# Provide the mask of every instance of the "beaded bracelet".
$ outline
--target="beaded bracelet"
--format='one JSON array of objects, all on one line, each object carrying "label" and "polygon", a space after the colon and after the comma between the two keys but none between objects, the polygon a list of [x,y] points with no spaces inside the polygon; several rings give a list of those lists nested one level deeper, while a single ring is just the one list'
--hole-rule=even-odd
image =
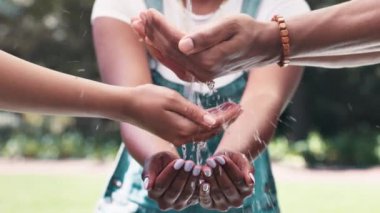
[{"label": "beaded bracelet", "polygon": [[272,21],[274,21],[278,23],[279,28],[280,32],[280,36],[282,48],[282,52],[281,55],[280,60],[277,64],[281,67],[286,67],[288,66],[290,62],[290,57],[289,59],[290,53],[290,43],[289,32],[286,25],[285,20],[282,16],[276,15],[272,18]]}]

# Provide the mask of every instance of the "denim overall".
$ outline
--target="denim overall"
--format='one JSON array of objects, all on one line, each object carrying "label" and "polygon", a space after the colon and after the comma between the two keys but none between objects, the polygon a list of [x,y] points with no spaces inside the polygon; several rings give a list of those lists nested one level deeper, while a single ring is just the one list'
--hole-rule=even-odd
[{"label": "denim overall", "polygon": [[[148,198],[147,191],[143,189],[143,183],[141,179],[142,168],[128,153],[122,144],[117,158],[118,162],[116,168],[105,190],[104,197],[96,210],[98,212],[116,213],[120,212],[153,213],[157,213],[162,212],[154,201]],[[253,212],[272,213],[279,212],[279,208],[276,193],[275,183],[272,174],[268,152],[265,150],[252,162],[255,168],[255,179],[256,181],[254,193],[250,197],[245,199],[243,207],[230,209],[228,212],[233,213],[249,213]],[[247,74],[245,73],[238,78],[224,87],[218,88],[216,92],[211,95],[204,94],[199,94],[199,99],[203,107],[208,108],[216,106],[227,101],[232,101],[239,104],[247,82]],[[167,87],[184,95],[184,86],[167,80],[152,68],[152,76],[154,84]],[[244,0],[242,8],[242,12],[255,17],[256,12],[261,0]],[[204,209],[199,204],[187,208],[181,211],[164,211],[171,213],[179,212],[186,213],[208,213],[219,212],[210,210]],[[208,140],[206,144],[210,154],[214,152],[223,134],[223,133]],[[146,0],[147,7],[163,11],[162,0]],[[192,156],[193,152],[192,144],[187,145],[187,156]],[[206,153],[202,153],[203,159],[207,159]],[[177,150],[183,157],[182,149]]]}]

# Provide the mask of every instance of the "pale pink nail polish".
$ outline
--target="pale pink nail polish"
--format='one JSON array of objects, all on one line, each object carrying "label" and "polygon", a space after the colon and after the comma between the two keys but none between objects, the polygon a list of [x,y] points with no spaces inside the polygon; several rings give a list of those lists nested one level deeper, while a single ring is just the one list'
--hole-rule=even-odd
[{"label": "pale pink nail polish", "polygon": [[185,161],[183,159],[180,159],[176,160],[176,161],[173,166],[175,170],[177,170],[181,169],[184,164],[185,164]]},{"label": "pale pink nail polish", "polygon": [[149,178],[145,178],[143,182],[143,186],[145,190],[148,190],[149,182]]},{"label": "pale pink nail polish", "polygon": [[212,176],[212,172],[210,168],[208,168],[203,171],[206,177],[211,177]]},{"label": "pale pink nail polish", "polygon": [[209,158],[209,159],[206,160],[206,164],[212,168],[216,168],[217,165],[214,159]]},{"label": "pale pink nail polish", "polygon": [[194,177],[195,176],[199,176],[201,171],[201,170],[200,166],[195,166],[192,173]]},{"label": "pale pink nail polish", "polygon": [[249,176],[253,183],[254,185],[255,183],[255,178],[253,174],[251,173],[250,172]]},{"label": "pale pink nail polish", "polygon": [[214,158],[216,159],[215,160],[221,165],[225,165],[226,162],[223,156],[218,156]]},{"label": "pale pink nail polish", "polygon": [[194,165],[195,164],[191,161],[186,161],[184,168],[185,173],[186,172],[189,172],[193,169]]}]

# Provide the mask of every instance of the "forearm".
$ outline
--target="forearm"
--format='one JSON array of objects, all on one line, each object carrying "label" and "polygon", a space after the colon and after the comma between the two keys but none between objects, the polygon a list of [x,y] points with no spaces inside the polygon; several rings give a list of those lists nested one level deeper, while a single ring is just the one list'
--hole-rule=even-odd
[{"label": "forearm", "polygon": [[[103,17],[95,20],[93,27],[93,34],[95,43],[95,47],[102,78],[105,82],[122,86],[128,86],[132,87],[144,84],[151,83],[151,79],[145,51],[143,44],[139,42],[136,36],[128,24],[119,21],[112,18]],[[123,141],[127,148],[129,153],[142,165],[144,165],[144,161],[159,152],[166,151],[176,153],[175,148],[171,144],[160,138],[140,128],[127,123],[122,123],[120,127]]]},{"label": "forearm", "polygon": [[[0,108],[4,110],[19,112],[31,112],[49,114],[62,114],[74,116],[99,117],[112,117],[111,112],[116,108],[119,101],[118,97],[121,92],[121,88],[116,87],[54,71],[28,62],[0,51],[0,63],[2,66],[0,70]],[[128,89],[123,89],[124,98],[132,98]],[[128,121],[127,117],[124,121]]]},{"label": "forearm", "polygon": [[129,152],[140,165],[144,165],[145,160],[160,152],[165,152],[163,151],[174,153],[172,154],[179,155],[176,149],[173,145],[166,141],[140,128],[131,125],[126,123],[121,123],[121,133],[123,141],[127,148]]},{"label": "forearm", "polygon": [[380,1],[376,0],[354,0],[348,2],[315,11],[286,20],[291,40],[291,63],[295,65],[303,65],[305,64],[314,66],[337,67],[356,66],[375,63],[379,61],[380,57],[380,30],[378,30],[380,23],[380,12],[379,14]]},{"label": "forearm", "polygon": [[277,125],[278,119],[292,97],[300,81],[304,69],[300,67],[289,67],[281,69],[276,65],[271,65],[251,72],[249,78],[245,91],[240,104],[242,105],[243,111],[242,115],[228,128],[219,146],[217,151],[227,150],[231,151],[244,153],[250,159],[254,159],[267,145],[276,129]]},{"label": "forearm", "polygon": [[218,152],[226,150],[245,154],[250,159],[255,159],[267,145],[275,130],[276,129],[277,121],[281,111],[282,104],[277,101],[273,101],[273,99],[268,99],[268,95],[263,97],[253,97],[256,101],[242,103],[243,112],[235,122],[229,126],[225,133],[223,138],[215,152]]}]

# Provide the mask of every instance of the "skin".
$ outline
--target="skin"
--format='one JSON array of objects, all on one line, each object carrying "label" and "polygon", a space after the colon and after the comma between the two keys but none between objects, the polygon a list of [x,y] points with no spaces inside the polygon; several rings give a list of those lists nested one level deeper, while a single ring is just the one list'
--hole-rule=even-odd
[{"label": "skin", "polygon": [[[227,176],[217,179],[213,181],[208,179],[206,181],[210,186],[209,200],[213,200],[213,203],[199,203],[206,208],[222,210],[242,205],[244,198],[250,195],[249,193],[240,193],[250,189],[249,181],[249,175],[253,169],[250,163],[253,160],[265,149],[275,131],[278,119],[293,95],[302,77],[303,69],[299,67],[294,67],[280,68],[276,65],[272,65],[256,69],[250,73],[246,88],[240,103],[243,109],[242,114],[227,129],[216,151],[214,156],[209,159],[214,160],[217,155],[227,152],[231,154],[223,155],[227,162],[233,162],[241,168],[240,172],[233,172],[240,175],[233,177],[227,175],[232,173],[226,171],[232,168],[225,168],[216,161],[217,165],[224,169],[222,173],[220,172],[218,167],[212,169],[213,174],[226,174]],[[224,192],[225,199],[220,199],[219,192]],[[207,167],[212,168],[211,164],[208,162]],[[226,194],[233,194],[234,196],[226,196]],[[247,187],[246,190],[242,190],[243,186]],[[203,199],[207,196],[203,194]],[[228,198],[234,198],[229,201]],[[241,185],[244,181],[246,184]]]},{"label": "skin", "polygon": [[[184,99],[177,93],[166,88],[150,85],[144,85],[133,88],[117,87],[65,74],[36,65],[0,51],[0,89],[0,109],[15,112],[30,112],[54,115],[64,115],[88,117],[101,117],[123,122],[128,122],[154,133],[178,145],[202,133],[199,137],[206,137],[215,133],[214,126],[204,120],[205,115],[214,119],[210,114]],[[220,115],[215,115],[217,120],[225,119]],[[151,118],[160,122],[155,123],[151,122]],[[220,125],[216,120],[215,125]],[[171,128],[170,132],[165,128]]]},{"label": "skin", "polygon": [[[174,66],[174,72],[183,79],[187,79],[183,73],[191,73],[201,81],[207,81],[219,76],[235,71],[264,66],[279,61],[281,52],[281,47],[278,27],[276,22],[259,22],[245,15],[238,15],[229,17],[211,26],[186,35],[168,24],[157,11],[149,10],[142,13],[140,17],[134,20],[133,25],[140,35],[145,36],[145,40],[160,53],[166,53],[160,59],[163,63],[182,64],[182,67]],[[380,23],[380,14],[378,10],[380,2],[376,0],[353,0],[290,18],[286,20],[287,26],[290,34],[291,50],[290,57],[291,65],[301,65],[326,67],[330,68],[351,67],[380,63],[380,31],[376,30]]]},{"label": "skin", "polygon": [[[225,152],[232,154],[223,156],[229,164],[220,166],[216,168],[211,168],[207,165],[202,166],[202,170],[212,169],[215,175],[220,169],[234,171],[235,176],[229,176],[230,172],[222,172],[220,176],[207,177],[210,183],[206,182],[210,186],[209,199],[218,201],[207,205],[201,202],[206,196],[202,192],[202,184],[195,189],[188,189],[189,183],[189,177],[182,172],[176,171],[173,167],[174,161],[178,160],[178,154],[164,141],[156,141],[153,136],[145,137],[144,133],[129,126],[122,126],[122,135],[128,149],[135,158],[142,164],[145,158],[146,165],[152,165],[159,162],[154,160],[156,155],[160,152],[170,152],[177,157],[166,163],[165,167],[159,165],[151,166],[145,166],[144,174],[150,174],[142,178],[148,178],[148,190],[158,190],[159,192],[149,193],[150,197],[157,201],[161,209],[182,209],[199,201],[205,208],[224,210],[234,206],[240,206],[245,198],[251,194],[253,187],[252,181],[250,182],[249,174],[253,172],[253,168],[249,162],[253,159],[265,148],[265,144],[253,137],[247,137],[255,134],[263,141],[268,141],[275,129],[275,124],[279,115],[297,86],[302,74],[302,69],[297,67],[290,67],[284,70],[276,66],[270,66],[251,73],[242,101],[244,109],[242,113],[243,118],[238,117],[228,130],[222,140],[214,157],[218,156]],[[94,35],[97,52],[106,56],[98,57],[100,64],[111,64],[102,68],[102,75],[118,71],[130,79],[150,76],[147,68],[146,56],[143,52],[144,47],[129,25],[113,19],[101,17],[94,21]],[[152,43],[167,42],[164,38],[165,34],[154,35],[158,40],[146,40],[148,48],[155,57],[165,54],[161,59],[165,59],[167,55],[172,55],[173,48],[167,52],[154,52],[158,49]],[[133,55],[127,57],[127,53],[119,54],[124,50],[117,50],[127,46],[132,47],[136,46],[142,49],[132,51]],[[219,199],[221,193],[226,193],[233,190],[234,194],[232,200],[224,199]],[[150,147],[155,140],[153,149],[147,150],[143,140],[149,140]],[[175,180],[183,180],[176,184],[176,194],[170,184]],[[145,36],[144,30],[134,28],[140,36]],[[197,12],[197,1],[193,1],[193,12]],[[236,138],[240,138],[241,132],[244,136],[236,147]],[[156,179],[160,176],[159,187],[155,188]],[[239,170],[236,165],[241,165],[242,161],[246,166]],[[122,79],[117,75],[109,74],[114,79]],[[107,67],[118,64],[117,68],[112,69]],[[150,77],[139,83],[150,82]],[[235,128],[242,128],[242,130],[230,129],[237,123]],[[164,168],[160,170],[149,169],[155,167]],[[177,43],[182,35],[178,34],[178,39],[173,42]],[[134,72],[125,72],[125,70],[134,70]],[[201,178],[205,179],[204,171]],[[180,66],[176,64],[172,66]],[[266,82],[274,82],[269,84]],[[177,190],[182,187],[182,190]]]},{"label": "skin", "polygon": [[[249,160],[241,153],[225,151],[217,154],[207,160],[207,166],[203,166],[203,180],[210,186],[209,193],[202,186],[200,192],[200,205],[204,208],[215,210],[225,211],[233,207],[240,207],[243,203],[244,199],[252,194],[254,183],[249,174],[254,174],[253,168]],[[207,176],[207,170],[212,170],[212,176]],[[213,161],[216,163],[211,163]]]},{"label": "skin", "polygon": [[[147,57],[146,50],[143,43],[140,42],[138,37],[132,29],[130,25],[112,18],[101,17],[94,20],[93,25],[93,34],[97,56],[102,78],[107,83],[122,86],[126,86],[130,87],[152,83]],[[125,123],[121,123],[121,134],[124,142],[130,154],[142,165],[153,160],[158,153],[167,152],[175,156],[179,155],[171,144],[179,145],[181,143],[176,143],[170,140],[165,140],[157,136],[135,126]],[[197,128],[197,132],[190,135],[185,139],[188,142],[194,139],[198,140],[208,138],[219,132],[224,122],[233,120],[242,112],[239,105],[228,103],[224,110],[216,110],[211,109],[210,113],[215,120],[215,125],[207,129]],[[175,173],[175,175],[167,176],[163,176],[170,178],[179,176],[185,186],[183,190],[179,190],[180,194],[174,201],[169,185],[164,189],[164,194],[159,194],[159,198],[155,193],[150,193],[150,196],[157,201],[162,208],[167,208],[168,203],[172,204],[169,208],[183,208],[184,205],[188,205],[189,196],[186,194],[192,194],[196,189],[190,188],[191,184],[186,184],[186,176]],[[150,122],[162,126],[168,133],[174,130],[164,125],[157,120],[150,118]],[[153,184],[156,180],[150,177],[148,182]],[[169,171],[174,169],[169,165],[165,165]],[[158,174],[151,177],[158,177]]]}]

